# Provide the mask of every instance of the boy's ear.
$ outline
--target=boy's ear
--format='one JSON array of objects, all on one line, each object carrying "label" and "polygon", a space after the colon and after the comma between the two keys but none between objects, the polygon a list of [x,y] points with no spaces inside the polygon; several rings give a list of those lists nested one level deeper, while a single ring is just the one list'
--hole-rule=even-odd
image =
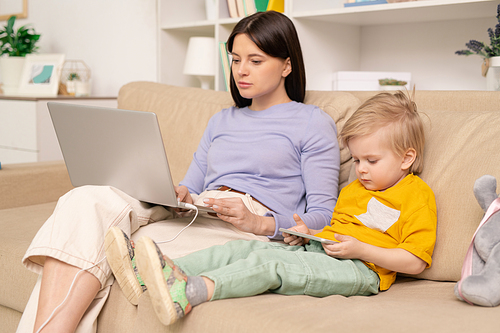
[{"label": "boy's ear", "polygon": [[403,156],[403,159],[401,167],[402,170],[407,170],[411,167],[415,160],[417,155],[416,150],[413,148],[409,148],[405,153]]}]

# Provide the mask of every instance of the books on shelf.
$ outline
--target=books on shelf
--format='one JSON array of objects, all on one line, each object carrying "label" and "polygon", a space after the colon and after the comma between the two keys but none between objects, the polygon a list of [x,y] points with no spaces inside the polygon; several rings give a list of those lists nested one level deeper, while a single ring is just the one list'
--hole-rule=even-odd
[{"label": "books on shelf", "polygon": [[226,91],[229,91],[230,81],[229,82],[230,76],[230,69],[229,56],[227,52],[226,43],[227,42],[219,42],[219,48],[222,67],[224,80],[225,83]]},{"label": "books on shelf", "polygon": [[247,16],[251,15],[257,12],[258,12],[255,1],[253,0],[242,0],[244,4],[244,15]]},{"label": "books on shelf", "polygon": [[246,12],[244,0],[236,0],[236,4],[239,18],[240,17],[242,17],[246,16],[245,13]]},{"label": "books on shelf", "polygon": [[239,17],[237,6],[237,1],[235,0],[227,0],[227,3],[230,17],[232,18]]},{"label": "books on shelf", "polygon": [[344,3],[344,7],[352,7],[370,5],[382,4],[386,4],[388,3],[387,0],[348,0],[348,2]]},{"label": "books on shelf", "polygon": [[262,11],[267,11],[269,0],[254,0],[254,3],[257,11],[261,12]]},{"label": "books on shelf", "polygon": [[237,17],[243,17],[251,15],[257,12],[261,12],[271,10],[277,11],[283,13],[284,11],[284,0],[227,0],[227,3],[230,17],[234,18]]}]

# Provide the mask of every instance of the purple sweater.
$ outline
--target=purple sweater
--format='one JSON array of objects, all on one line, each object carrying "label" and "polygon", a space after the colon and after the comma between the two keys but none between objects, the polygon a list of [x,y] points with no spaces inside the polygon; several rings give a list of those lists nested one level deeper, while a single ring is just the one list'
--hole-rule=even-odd
[{"label": "purple sweater", "polygon": [[231,107],[216,114],[211,118],[185,177],[180,184],[186,186],[190,192],[198,194],[205,190],[213,190],[223,185],[250,194],[273,211],[266,214],[274,217],[276,224],[275,232],[270,238],[281,239],[280,227],[289,228],[295,225],[292,214],[297,213],[311,229],[320,229],[329,224],[337,198],[340,161],[339,150],[335,123],[330,116],[315,106],[293,102],[273,106],[263,111],[253,111],[248,108]]}]

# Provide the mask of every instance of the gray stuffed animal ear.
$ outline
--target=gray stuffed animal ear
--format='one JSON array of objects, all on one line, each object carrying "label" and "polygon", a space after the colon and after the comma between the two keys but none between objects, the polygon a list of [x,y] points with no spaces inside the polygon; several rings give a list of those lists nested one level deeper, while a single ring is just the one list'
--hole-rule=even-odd
[{"label": "gray stuffed animal ear", "polygon": [[474,185],[473,191],[476,198],[478,202],[482,209],[486,212],[486,211],[494,200],[497,198],[496,190],[497,188],[497,183],[496,178],[490,175],[486,175],[477,179]]},{"label": "gray stuffed animal ear", "polygon": [[[455,294],[459,299],[474,304],[485,306],[495,306],[500,305],[500,210],[498,210],[490,216],[488,220],[477,231],[473,244],[472,263],[472,275],[463,278],[455,286]],[[474,193],[479,204],[485,212],[493,204],[500,209],[498,204],[496,191],[497,185],[496,179],[492,176],[486,175],[476,180],[474,187]]]}]

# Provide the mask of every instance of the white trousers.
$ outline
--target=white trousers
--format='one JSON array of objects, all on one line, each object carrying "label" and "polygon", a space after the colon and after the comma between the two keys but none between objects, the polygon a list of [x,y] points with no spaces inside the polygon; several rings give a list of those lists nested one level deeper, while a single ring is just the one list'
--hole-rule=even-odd
[{"label": "white trousers", "polygon": [[[97,318],[109,294],[114,278],[105,257],[104,240],[106,232],[110,227],[117,226],[127,234],[131,239],[136,240],[145,235],[150,237],[158,243],[172,238],[191,221],[192,217],[174,218],[174,213],[161,206],[152,205],[139,201],[112,187],[96,186],[85,186],[74,189],[60,198],[54,211],[35,236],[23,259],[23,265],[40,275],[26,307],[17,331],[21,333],[33,331],[45,258],[51,257],[84,270],[97,264],[99,265],[87,270],[99,280],[102,287],[81,320],[76,332],[81,333],[95,332],[97,327]],[[181,257],[192,252],[238,239],[269,241],[268,237],[242,232],[230,224],[216,218],[200,215],[192,225],[185,230],[172,242],[159,244],[162,252],[173,258]],[[268,210],[248,196],[232,192],[209,191],[193,198],[196,204],[202,204],[202,200],[207,197],[240,197],[251,212],[263,216]]]}]

